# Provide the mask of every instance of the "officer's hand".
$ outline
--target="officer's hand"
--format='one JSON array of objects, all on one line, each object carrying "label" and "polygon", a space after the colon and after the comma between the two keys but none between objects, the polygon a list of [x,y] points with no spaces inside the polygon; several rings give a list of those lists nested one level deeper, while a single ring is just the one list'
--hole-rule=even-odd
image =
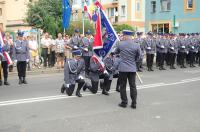
[{"label": "officer's hand", "polygon": [[27,64],[29,61],[29,59],[26,59]]},{"label": "officer's hand", "polygon": [[17,60],[14,60],[15,63],[17,63]]}]

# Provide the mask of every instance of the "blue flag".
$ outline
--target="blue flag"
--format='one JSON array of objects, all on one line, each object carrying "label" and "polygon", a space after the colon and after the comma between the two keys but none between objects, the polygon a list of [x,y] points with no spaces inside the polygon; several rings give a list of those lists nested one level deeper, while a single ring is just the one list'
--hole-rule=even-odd
[{"label": "blue flag", "polygon": [[104,11],[100,8],[101,22],[101,32],[103,44],[103,48],[99,49],[94,49],[94,52],[97,57],[102,59],[103,60],[108,56],[117,42],[118,41],[119,41],[118,35],[116,33],[113,27],[107,17]]},{"label": "blue flag", "polygon": [[69,27],[71,14],[71,9],[72,11],[70,4],[68,0],[63,0],[62,9],[63,7],[63,13],[62,11],[63,15],[62,17],[63,21],[63,28],[66,29]]}]

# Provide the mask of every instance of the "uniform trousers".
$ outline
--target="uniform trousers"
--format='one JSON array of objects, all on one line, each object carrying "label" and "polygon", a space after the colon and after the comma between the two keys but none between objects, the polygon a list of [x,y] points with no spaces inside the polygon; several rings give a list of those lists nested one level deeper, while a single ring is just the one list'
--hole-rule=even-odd
[{"label": "uniform trousers", "polygon": [[189,55],[189,62],[190,66],[193,66],[194,65],[196,52],[191,52],[190,50]]},{"label": "uniform trousers", "polygon": [[109,91],[111,86],[112,80],[109,80],[109,77],[104,77],[103,90],[105,91]]},{"label": "uniform trousers", "polygon": [[130,95],[132,100],[132,104],[134,105],[138,102],[136,102],[137,96],[137,92],[135,80],[136,78],[136,72],[120,72],[119,75],[121,84],[120,85],[120,93],[121,99],[123,104],[127,104],[128,102],[126,90],[127,80],[129,81],[130,91]]},{"label": "uniform trousers", "polygon": [[179,52],[179,58],[180,60],[179,61],[181,66],[184,66],[187,54],[188,53],[183,52]]},{"label": "uniform trousers", "polygon": [[88,56],[83,56],[83,57],[85,64],[85,72],[88,76],[89,75],[89,71],[90,63],[90,58],[92,57]]},{"label": "uniform trousers", "polygon": [[96,94],[98,90],[98,87],[99,81],[95,81],[91,80],[92,87],[89,87],[89,90],[94,94]]},{"label": "uniform trousers", "polygon": [[171,67],[174,66],[176,57],[176,53],[169,53],[169,57],[168,55],[169,59],[169,64]]},{"label": "uniform trousers", "polygon": [[153,64],[154,56],[154,54],[146,54],[146,55],[147,68],[152,68]]},{"label": "uniform trousers", "polygon": [[19,78],[24,77],[26,77],[26,69],[27,65],[26,61],[18,61],[17,64],[17,69]]},{"label": "uniform trousers", "polygon": [[7,61],[2,61],[1,66],[2,66],[4,79],[7,79],[8,77],[8,65]]},{"label": "uniform trousers", "polygon": [[158,63],[159,67],[162,68],[163,68],[164,64],[165,57],[165,53],[158,53],[159,58]]},{"label": "uniform trousers", "polygon": [[[68,89],[67,87],[66,89],[66,91],[69,97],[70,96],[73,94],[75,88],[75,84],[71,84]],[[86,82],[82,79],[80,79],[75,82],[78,83],[77,93],[78,92],[79,92],[84,85],[85,83]]]}]

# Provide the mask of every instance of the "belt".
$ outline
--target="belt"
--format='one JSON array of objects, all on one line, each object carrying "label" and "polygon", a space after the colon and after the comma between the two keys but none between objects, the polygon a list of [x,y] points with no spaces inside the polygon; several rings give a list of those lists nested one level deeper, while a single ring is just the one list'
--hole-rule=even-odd
[{"label": "belt", "polygon": [[16,54],[26,54],[26,52],[16,52]]}]

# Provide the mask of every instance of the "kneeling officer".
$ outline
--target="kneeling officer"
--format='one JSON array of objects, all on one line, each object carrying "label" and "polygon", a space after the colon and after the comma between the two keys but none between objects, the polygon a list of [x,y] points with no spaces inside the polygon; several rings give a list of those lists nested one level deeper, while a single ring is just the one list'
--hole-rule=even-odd
[{"label": "kneeling officer", "polygon": [[84,78],[83,78],[85,65],[83,59],[81,59],[82,54],[80,50],[74,50],[72,54],[73,54],[73,59],[67,59],[65,63],[64,72],[64,79],[65,83],[63,85],[61,89],[61,93],[65,93],[63,92],[66,91],[66,93],[69,97],[70,96],[73,94],[75,88],[75,84],[78,83],[78,87],[76,92],[76,96],[81,97],[83,96],[80,93],[81,88],[84,86],[85,82]]}]

